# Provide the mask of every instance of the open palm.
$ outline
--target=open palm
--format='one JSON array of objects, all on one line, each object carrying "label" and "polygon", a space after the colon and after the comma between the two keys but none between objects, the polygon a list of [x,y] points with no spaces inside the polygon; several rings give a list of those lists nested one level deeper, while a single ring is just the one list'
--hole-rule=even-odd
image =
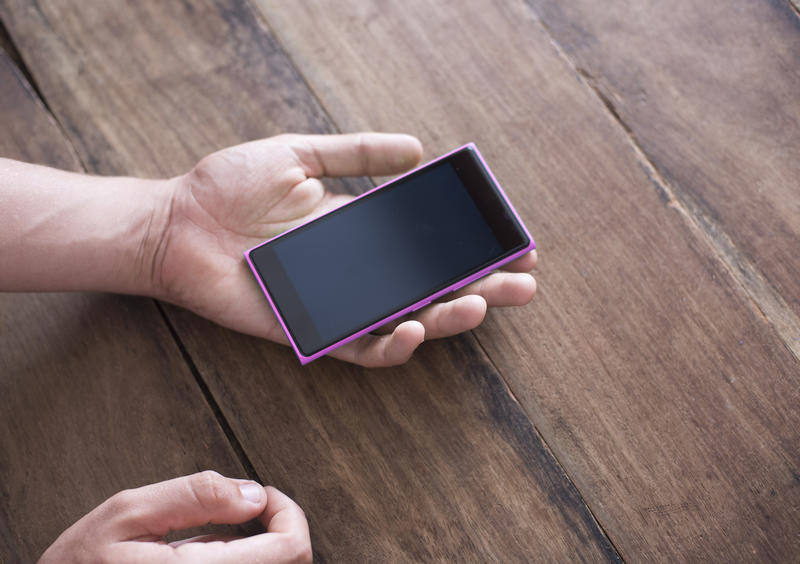
[{"label": "open palm", "polygon": [[[289,342],[243,259],[243,251],[267,239],[349,201],[353,197],[328,193],[319,179],[328,176],[388,175],[406,171],[420,161],[422,149],[418,141],[407,135],[364,133],[343,135],[282,135],[225,149],[205,157],[187,174],[173,180],[168,223],[155,256],[154,275],[159,297],[182,306],[224,326],[285,344]],[[384,327],[383,335],[367,335],[336,350],[330,355],[365,366],[387,366],[404,363],[423,340],[448,336],[474,328],[483,320],[487,305],[522,305],[532,300],[536,282],[527,272],[536,265],[535,251],[505,267],[511,272],[495,273],[453,294],[449,301],[432,304],[408,318]]]}]

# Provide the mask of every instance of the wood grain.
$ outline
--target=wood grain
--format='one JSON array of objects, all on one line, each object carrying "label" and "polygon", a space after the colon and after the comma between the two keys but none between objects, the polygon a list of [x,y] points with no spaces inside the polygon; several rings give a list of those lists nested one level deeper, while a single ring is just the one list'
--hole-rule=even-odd
[{"label": "wood grain", "polygon": [[567,3],[550,0],[529,0],[554,38],[611,106],[678,200],[698,221],[767,317],[784,327],[785,342],[800,356],[800,171],[800,74],[800,17],[785,0],[754,2],[739,0],[721,5],[705,2],[616,2],[606,6],[589,0]]},{"label": "wood grain", "polygon": [[179,310],[175,319],[203,374],[215,374],[210,384],[263,480],[288,490],[308,513],[317,560],[335,562],[388,561],[481,561],[502,562],[599,560],[616,559],[616,553],[516,402],[472,338],[463,337],[424,346],[406,367],[388,370],[363,370],[324,358],[301,370],[293,353],[284,347],[236,335]]},{"label": "wood grain", "polygon": [[[0,294],[0,562],[33,562],[65,528],[116,491],[209,468],[236,476],[245,475],[173,342],[152,300],[91,294]],[[7,56],[0,50],[0,154],[5,156],[79,171],[79,161],[54,122]]]},{"label": "wood grain", "polygon": [[[617,556],[580,497],[472,337],[428,344],[407,367],[389,371],[366,371],[327,358],[303,370],[289,349],[226,331],[173,307],[168,312],[181,338],[260,477],[293,495],[308,513],[318,561],[531,561],[613,560]],[[289,130],[323,132],[334,128],[278,46],[246,3],[146,3],[86,6],[81,2],[58,2],[31,10],[21,3],[10,3],[5,18],[46,98],[93,171],[160,175],[178,173],[214,147]],[[370,184],[364,180],[342,184],[342,189],[361,190]]]},{"label": "wood grain", "polygon": [[[626,131],[551,40],[529,8],[520,2],[357,3],[344,6],[330,2],[285,3],[262,0],[257,5],[328,112],[343,129],[408,129],[421,136],[431,156],[470,140],[476,141],[537,238],[541,258],[539,294],[535,307],[492,313],[476,335],[624,558],[679,561],[790,560],[800,552],[799,398],[800,364],[732,275],[705,233],[670,198],[642,162]],[[785,163],[785,148],[777,147],[775,157]],[[721,165],[717,155],[707,172]],[[787,82],[774,87],[783,93]]]}]

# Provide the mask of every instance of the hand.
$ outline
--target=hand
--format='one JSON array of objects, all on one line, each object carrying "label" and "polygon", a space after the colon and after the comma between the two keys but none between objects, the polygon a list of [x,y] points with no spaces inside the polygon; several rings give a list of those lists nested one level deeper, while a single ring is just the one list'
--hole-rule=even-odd
[{"label": "hand", "polygon": [[[89,513],[60,535],[42,556],[39,564],[83,562],[148,563],[172,562],[179,563],[280,563],[311,562],[312,557],[308,525],[303,511],[289,498],[274,488],[264,488],[254,482],[226,478],[214,472],[208,471],[118,493]],[[207,524],[239,524],[257,517],[267,529],[266,533],[244,538],[226,538],[209,535],[166,544],[162,539],[169,532]]]},{"label": "hand", "polygon": [[[422,148],[415,138],[404,135],[363,133],[344,135],[282,135],[225,149],[203,159],[187,174],[174,180],[170,194],[169,217],[156,246],[153,275],[156,296],[184,307],[229,328],[286,344],[287,338],[242,258],[243,251],[273,236],[347,202],[353,197],[326,192],[319,178],[327,176],[385,175],[403,172],[420,162]],[[389,334],[367,335],[332,352],[332,356],[366,366],[385,366],[405,363],[422,340],[449,336],[474,328],[482,322],[488,306],[525,305],[535,294],[535,281],[527,272],[536,265],[535,251],[506,266],[508,272],[494,273],[450,296],[448,301],[433,304],[391,326]]]}]

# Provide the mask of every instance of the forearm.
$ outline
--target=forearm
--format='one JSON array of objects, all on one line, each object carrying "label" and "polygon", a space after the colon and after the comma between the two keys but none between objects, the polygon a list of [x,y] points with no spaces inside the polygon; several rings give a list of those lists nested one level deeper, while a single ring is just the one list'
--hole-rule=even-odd
[{"label": "forearm", "polygon": [[0,158],[0,291],[67,291],[92,290],[151,295],[153,287],[153,269],[159,253],[159,245],[169,216],[171,181],[113,177],[93,177]]}]

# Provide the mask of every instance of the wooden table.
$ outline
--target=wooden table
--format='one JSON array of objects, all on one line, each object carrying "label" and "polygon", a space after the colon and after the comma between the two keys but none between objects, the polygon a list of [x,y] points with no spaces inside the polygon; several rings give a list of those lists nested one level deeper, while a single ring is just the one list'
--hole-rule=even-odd
[{"label": "wooden table", "polygon": [[[795,561],[800,557],[800,21],[796,0],[528,1],[283,2],[279,0],[104,2],[3,0],[0,105],[2,155],[90,173],[163,177],[184,172],[202,156],[218,148],[283,132],[404,131],[420,137],[430,158],[470,140],[477,142],[540,245],[539,296],[526,308],[493,310],[479,329],[456,338],[426,343],[405,367],[370,371],[325,358],[302,369],[289,349],[220,328],[186,311],[145,298],[104,295],[2,295],[0,306],[0,561],[32,561],[69,524],[118,490],[207,469],[277,485],[307,511],[317,561]],[[330,186],[359,193],[372,183],[358,179]]]}]

